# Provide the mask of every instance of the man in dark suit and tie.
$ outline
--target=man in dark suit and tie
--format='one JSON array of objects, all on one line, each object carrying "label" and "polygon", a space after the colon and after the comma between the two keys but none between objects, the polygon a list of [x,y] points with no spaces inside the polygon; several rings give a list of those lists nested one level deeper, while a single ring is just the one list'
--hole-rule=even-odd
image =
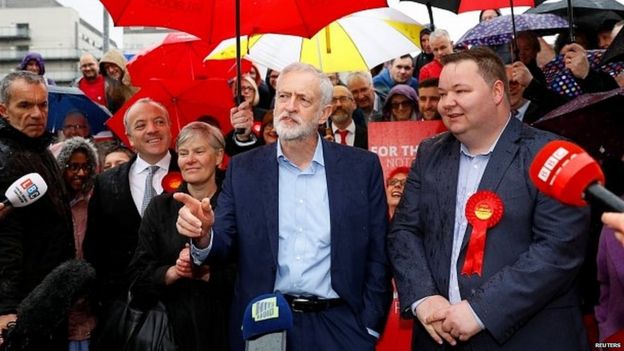
[{"label": "man in dark suit and tie", "polygon": [[138,232],[143,212],[152,197],[162,192],[162,180],[170,169],[178,170],[176,156],[169,151],[171,141],[170,118],[164,106],[148,97],[137,101],[124,114],[124,126],[131,145],[138,153],[131,161],[100,174],[96,179],[92,196],[89,204],[87,230],[83,244],[85,259],[93,265],[97,273],[98,291],[105,306],[120,296],[125,296],[128,287],[126,280],[125,271],[134,253],[137,244]]},{"label": "man in dark suit and tie", "polygon": [[[395,213],[388,240],[388,249],[395,275],[402,311],[419,320],[414,324],[412,350],[589,350],[582,322],[576,283],[585,252],[589,219],[587,210],[566,206],[540,193],[529,180],[528,170],[536,152],[556,136],[530,127],[511,116],[507,78],[502,61],[489,48],[479,48],[445,56],[439,83],[441,97],[438,108],[449,131],[421,143],[406,184],[404,195]],[[479,248],[479,238],[483,238],[484,247]]]},{"label": "man in dark suit and tie", "polygon": [[359,125],[354,122],[353,114],[357,107],[352,94],[345,86],[338,85],[333,87],[331,119],[331,125],[334,141],[341,144],[367,149],[368,147],[368,139],[367,128],[363,125]]},{"label": "man in dark suit and tie", "polygon": [[256,296],[275,291],[284,293],[294,313],[294,329],[288,333],[288,349],[305,351],[332,350],[373,350],[386,318],[390,302],[389,268],[385,251],[387,208],[380,164],[376,154],[326,141],[317,134],[318,126],[326,121],[332,110],[332,85],[325,75],[308,65],[296,63],[285,68],[278,79],[273,123],[279,135],[278,142],[235,156],[230,162],[216,209],[214,214],[207,199],[200,202],[182,194],[174,196],[186,205],[180,210],[177,226],[180,233],[195,238],[192,253],[196,262],[207,258],[208,262],[236,257],[238,270],[231,320],[231,349],[242,350],[241,322],[245,306]]}]

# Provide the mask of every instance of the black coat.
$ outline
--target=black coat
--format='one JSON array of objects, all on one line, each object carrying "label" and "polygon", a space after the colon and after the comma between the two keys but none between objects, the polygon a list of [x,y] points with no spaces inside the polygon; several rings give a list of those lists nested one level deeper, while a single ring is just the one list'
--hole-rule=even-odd
[{"label": "black coat", "polygon": [[[173,327],[175,340],[179,351],[220,350],[227,350],[227,335],[228,317],[233,291],[235,272],[234,265],[210,265],[210,282],[198,280],[181,279],[168,286],[164,284],[165,274],[169,267],[174,266],[181,250],[189,240],[177,232],[176,227],[177,214],[182,204],[174,200],[171,194],[163,194],[154,198],[146,210],[139,232],[139,240],[135,255],[130,266],[130,271],[136,280],[133,290],[138,297],[149,301],[155,297],[161,300],[165,305]],[[211,198],[212,207],[216,207],[217,194]]]},{"label": "black coat", "polygon": [[[98,293],[105,306],[119,296],[125,296],[128,287],[126,271],[136,248],[141,217],[132,197],[129,176],[130,168],[136,159],[136,155],[131,161],[106,171],[98,176],[94,183],[93,194],[89,203],[87,228],[83,244],[84,256],[87,261],[92,264],[96,271],[97,277]],[[178,170],[176,154],[172,152],[172,156],[168,170]]]},{"label": "black coat", "polygon": [[47,193],[37,201],[25,207],[12,209],[4,219],[0,219],[0,315],[15,313],[20,302],[42,281],[45,276],[61,263],[74,257],[75,253],[71,212],[61,173],[52,155],[48,150],[51,137],[47,135],[37,138],[31,138],[12,127],[5,119],[0,118],[0,193],[4,194],[8,187],[16,180],[27,173],[36,172],[42,176],[48,186]]}]

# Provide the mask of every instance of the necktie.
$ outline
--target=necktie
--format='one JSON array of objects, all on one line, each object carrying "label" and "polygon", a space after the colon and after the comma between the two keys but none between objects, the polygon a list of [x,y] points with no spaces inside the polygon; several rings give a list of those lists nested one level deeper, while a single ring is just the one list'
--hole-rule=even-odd
[{"label": "necktie", "polygon": [[512,109],[511,113],[512,115],[512,117],[517,118],[519,118],[519,111],[516,109]]},{"label": "necktie", "polygon": [[148,169],[148,174],[146,178],[144,192],[143,200],[141,208],[141,216],[143,216],[144,212],[152,198],[156,195],[156,191],[152,184],[154,175],[159,168],[158,166],[150,166]]},{"label": "necktie", "polygon": [[347,140],[348,130],[337,130],[337,132],[340,136],[341,138],[340,143],[343,145],[347,145]]}]

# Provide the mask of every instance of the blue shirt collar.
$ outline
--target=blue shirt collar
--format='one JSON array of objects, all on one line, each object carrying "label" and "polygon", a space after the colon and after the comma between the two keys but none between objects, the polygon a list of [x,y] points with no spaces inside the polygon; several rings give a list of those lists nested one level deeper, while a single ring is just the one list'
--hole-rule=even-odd
[{"label": "blue shirt collar", "polygon": [[[312,162],[324,167],[324,158],[323,154],[322,141],[319,134],[317,137],[317,143],[315,151],[313,157]],[[281,142],[278,137],[277,146],[277,158],[278,162],[282,161],[286,161],[291,163],[283,153],[281,146]]]}]

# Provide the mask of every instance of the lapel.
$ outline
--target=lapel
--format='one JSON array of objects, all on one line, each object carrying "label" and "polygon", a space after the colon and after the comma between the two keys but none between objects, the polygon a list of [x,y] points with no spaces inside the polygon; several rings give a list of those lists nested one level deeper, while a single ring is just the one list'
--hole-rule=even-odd
[{"label": "lapel", "polygon": [[[261,196],[257,199],[259,204],[263,204],[266,233],[274,263],[277,264],[278,244],[279,236],[278,217],[279,200],[278,192],[279,166],[276,157],[277,153],[276,148],[277,143],[261,148],[259,156],[254,163],[256,168],[247,173],[246,177],[259,177],[261,180],[258,192]],[[267,189],[263,192],[261,189]]]},{"label": "lapel", "polygon": [[444,145],[440,150],[440,154],[432,161],[438,164],[435,168],[436,172],[432,176],[433,182],[439,182],[440,186],[434,188],[439,189],[438,193],[434,194],[437,202],[437,211],[439,227],[435,227],[434,232],[438,232],[442,241],[441,249],[442,253],[438,256],[438,269],[443,272],[441,276],[446,278],[441,282],[442,286],[441,291],[448,291],[448,273],[450,269],[451,254],[453,241],[454,225],[459,166],[460,148],[460,143],[452,134],[448,133],[443,141]]},{"label": "lapel", "polygon": [[337,258],[336,252],[342,252],[340,248],[342,246],[340,240],[348,237],[345,235],[338,235],[337,233],[341,232],[339,219],[346,215],[344,212],[345,206],[339,201],[344,198],[344,189],[340,186],[346,177],[343,173],[345,166],[340,163],[347,161],[342,159],[342,153],[337,146],[321,138],[325,168],[328,197],[329,206],[330,222],[331,257],[332,267],[336,266],[335,262]]},{"label": "lapel", "polygon": [[[488,190],[496,192],[501,182],[518,151],[519,145],[517,142],[520,137],[523,123],[516,118],[511,118],[506,128],[503,132],[495,147],[489,160],[478,188],[478,190]],[[463,239],[461,251],[465,249],[469,241],[472,228],[469,224]]]}]

